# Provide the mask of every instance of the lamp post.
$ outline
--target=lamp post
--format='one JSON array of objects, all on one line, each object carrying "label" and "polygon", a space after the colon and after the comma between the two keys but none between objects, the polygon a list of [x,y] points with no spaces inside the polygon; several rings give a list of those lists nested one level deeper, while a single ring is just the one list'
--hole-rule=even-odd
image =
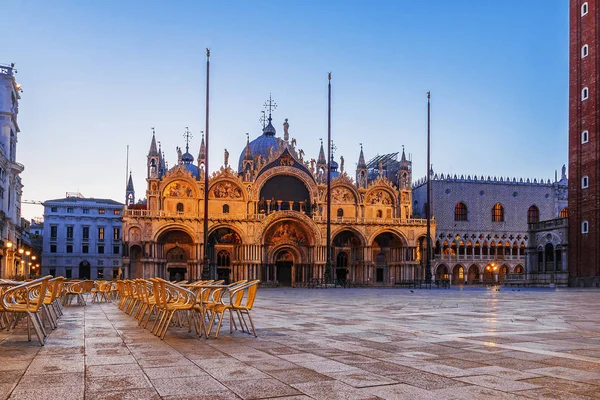
[{"label": "lamp post", "polygon": [[8,240],[5,245],[6,249],[6,257],[4,275],[1,276],[4,278],[8,278],[9,274],[9,266],[11,265],[12,259],[12,255],[13,251],[12,246],[13,248],[13,243],[9,240]]},{"label": "lamp post", "polygon": [[[32,255],[31,257],[31,261],[34,261],[30,264],[34,264],[32,263],[35,262],[37,258],[35,255]],[[37,264],[33,266],[33,269],[35,269],[37,265],[40,265],[38,264]],[[35,271],[34,275],[37,275],[37,271]]]},{"label": "lamp post", "polygon": [[[19,248],[18,251],[18,252],[20,256],[20,265],[23,270],[23,276],[25,273],[25,268],[23,265],[24,260],[22,259],[24,258],[23,256],[25,251],[23,248]],[[18,275],[18,272],[20,271],[16,271],[16,275]]]},{"label": "lamp post", "polygon": [[25,270],[25,278],[28,279],[29,279],[31,263],[30,260],[31,251],[30,250],[26,250],[25,253],[26,257]]}]

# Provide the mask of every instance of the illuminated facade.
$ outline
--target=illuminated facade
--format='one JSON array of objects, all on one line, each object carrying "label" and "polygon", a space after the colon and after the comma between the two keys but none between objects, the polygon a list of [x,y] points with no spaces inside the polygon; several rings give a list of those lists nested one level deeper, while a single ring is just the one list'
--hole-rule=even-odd
[{"label": "illuminated facade", "polygon": [[[209,178],[209,209],[208,254],[210,263],[220,278],[228,280],[257,279],[295,286],[324,276],[326,260],[326,193],[327,163],[322,142],[318,159],[305,159],[303,150],[296,147],[296,139],[290,139],[288,121],[283,124],[284,138],[277,137],[270,115],[262,134],[253,141],[248,140],[234,168],[229,165],[229,154],[225,151],[224,164]],[[332,269],[336,279],[388,284],[403,280],[422,279],[424,275],[420,246],[426,232],[426,221],[412,217],[411,163],[402,151],[400,162],[396,153],[373,163],[365,163],[362,147],[354,180],[344,169],[343,157],[331,163],[331,209]],[[204,169],[206,154],[203,137],[197,161],[187,150],[183,155],[178,148],[178,162],[169,170],[153,133],[147,164],[146,199],[144,204],[134,204],[135,195],[132,181],[127,189],[128,204],[124,212],[124,265],[129,277],[163,276],[172,279],[195,279],[201,276],[204,251],[203,230]]]},{"label": "illuminated facade", "polygon": [[25,277],[27,273],[23,259],[18,252],[18,248],[22,248],[21,237],[23,231],[21,217],[21,196],[23,187],[20,175],[24,170],[24,166],[16,161],[16,152],[18,137],[20,130],[17,120],[21,88],[15,79],[16,69],[11,65],[0,65],[0,233],[1,254],[0,271],[0,278],[13,277]]}]

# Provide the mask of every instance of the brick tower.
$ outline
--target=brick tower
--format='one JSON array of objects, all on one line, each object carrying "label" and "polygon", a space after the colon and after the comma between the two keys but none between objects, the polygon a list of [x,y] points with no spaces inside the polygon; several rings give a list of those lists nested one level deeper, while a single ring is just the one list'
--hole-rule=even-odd
[{"label": "brick tower", "polygon": [[569,81],[569,212],[569,260],[570,286],[600,286],[600,38],[600,0],[570,0],[570,58]]}]

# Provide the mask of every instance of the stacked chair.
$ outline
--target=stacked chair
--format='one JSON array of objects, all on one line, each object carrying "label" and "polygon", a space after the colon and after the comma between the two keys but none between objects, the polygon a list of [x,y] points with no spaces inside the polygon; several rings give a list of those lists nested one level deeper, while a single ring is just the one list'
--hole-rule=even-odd
[{"label": "stacked chair", "polygon": [[192,283],[179,282],[179,283],[170,282],[160,278],[120,280],[115,283],[112,290],[113,295],[117,301],[119,309],[136,319],[139,327],[147,328],[152,316],[155,320],[149,330],[163,340],[170,327],[187,327],[189,333],[193,330],[201,336],[210,337],[215,326],[216,330],[214,335],[217,339],[225,315],[229,316],[230,333],[239,326],[242,331],[257,336],[253,321],[250,313],[253,307],[258,287],[259,280],[250,281],[242,280],[225,286],[222,281],[199,281]]},{"label": "stacked chair", "polygon": [[0,312],[2,315],[2,324],[8,329],[15,328],[18,322],[23,319],[26,319],[27,326],[28,340],[31,340],[31,328],[33,328],[40,343],[43,346],[47,337],[47,333],[44,326],[43,317],[45,316],[53,330],[56,326],[56,321],[62,312],[58,300],[62,286],[63,279],[47,276],[32,281],[3,286],[0,301]]}]

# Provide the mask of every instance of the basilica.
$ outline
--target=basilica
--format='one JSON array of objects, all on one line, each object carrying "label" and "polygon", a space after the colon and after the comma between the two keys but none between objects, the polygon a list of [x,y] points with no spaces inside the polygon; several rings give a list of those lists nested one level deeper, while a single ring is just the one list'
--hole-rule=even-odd
[{"label": "basilica", "polygon": [[[208,238],[204,244],[204,178],[207,153],[203,137],[197,158],[189,153],[189,139],[184,154],[178,147],[176,164],[168,169],[164,155],[153,134],[147,158],[147,184],[144,200],[136,204],[134,187],[130,176],[127,192],[127,203],[123,214],[124,272],[129,278],[158,276],[170,279],[199,279],[202,274],[205,245],[211,267],[223,280],[254,279],[286,286],[300,286],[315,279],[323,278],[327,259],[327,161],[322,142],[317,159],[305,158],[305,151],[296,146],[296,139],[290,137],[288,119],[283,124],[283,136],[278,138],[270,112],[261,135],[251,141],[249,137],[236,165],[232,166],[226,150],[223,165],[209,176],[208,199]],[[340,164],[331,159],[331,256],[332,272],[337,280],[377,284],[392,284],[396,282],[424,278],[424,248],[427,220],[412,218],[412,164],[404,152],[379,156],[366,163],[362,147],[353,177],[344,168],[344,159],[340,156]],[[436,227],[432,223],[432,236]]]}]

